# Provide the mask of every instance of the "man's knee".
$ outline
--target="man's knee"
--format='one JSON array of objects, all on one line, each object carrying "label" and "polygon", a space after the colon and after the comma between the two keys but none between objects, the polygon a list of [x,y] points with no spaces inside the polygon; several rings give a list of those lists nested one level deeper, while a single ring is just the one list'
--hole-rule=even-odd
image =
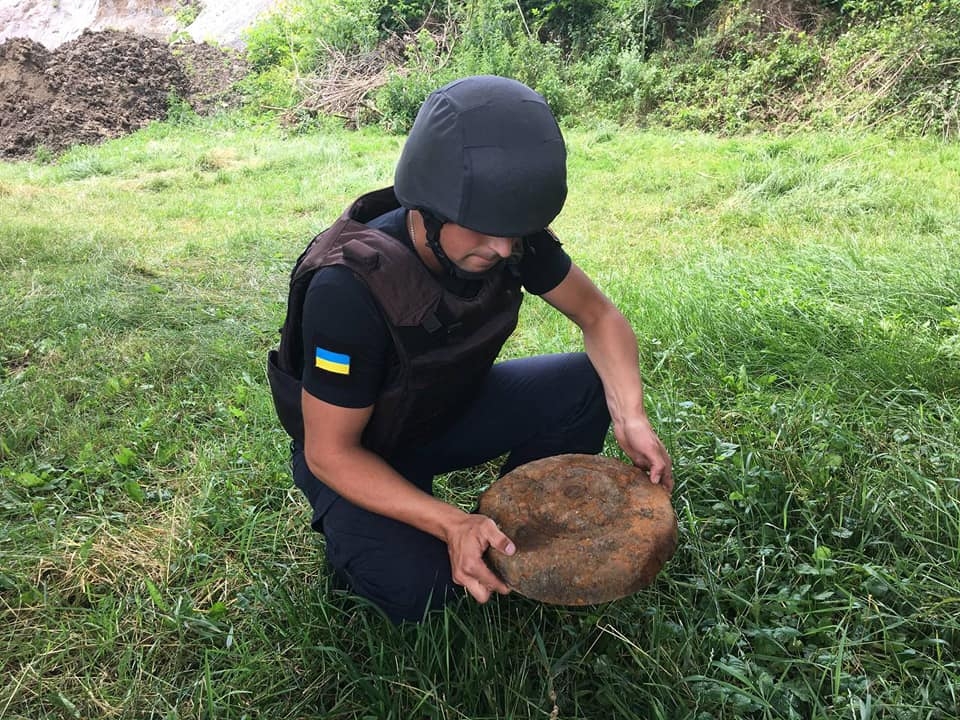
[{"label": "man's knee", "polygon": [[327,536],[327,558],[332,569],[348,586],[351,591],[373,602],[394,622],[420,621],[427,611],[441,608],[445,603],[459,594],[459,588],[453,583],[446,545],[441,541],[410,526],[367,513],[368,524],[361,523],[363,516],[354,519],[352,524],[345,529],[327,518],[324,523]]},{"label": "man's knee", "polygon": [[420,622],[428,612],[441,609],[448,602],[461,594],[459,588],[439,570],[433,578],[411,577],[405,579],[395,576],[385,582],[381,576],[371,577],[358,572],[347,571],[343,573],[350,591],[370,601],[386,614],[393,623],[398,624],[404,622]]},{"label": "man's knee", "polygon": [[460,594],[450,575],[449,561],[435,562],[425,559],[415,564],[393,557],[385,561],[374,556],[364,555],[358,557],[346,567],[338,569],[350,591],[370,601],[382,610],[392,622],[419,622],[428,611],[440,609],[450,600]]}]

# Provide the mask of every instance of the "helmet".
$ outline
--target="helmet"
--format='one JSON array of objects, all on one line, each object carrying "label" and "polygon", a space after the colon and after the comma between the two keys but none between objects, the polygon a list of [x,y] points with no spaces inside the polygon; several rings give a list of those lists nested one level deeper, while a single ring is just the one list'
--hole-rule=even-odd
[{"label": "helmet", "polygon": [[559,214],[566,197],[566,150],[559,127],[543,97],[519,81],[495,76],[472,76],[452,82],[431,93],[420,109],[396,167],[394,189],[398,200],[404,207],[427,211],[443,222],[451,222],[484,234],[502,237],[520,237],[543,229]]}]

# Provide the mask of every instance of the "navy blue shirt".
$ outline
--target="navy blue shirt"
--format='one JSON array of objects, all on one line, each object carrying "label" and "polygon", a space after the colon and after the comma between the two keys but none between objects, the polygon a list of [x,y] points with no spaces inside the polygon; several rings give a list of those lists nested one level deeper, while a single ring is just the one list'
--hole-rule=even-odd
[{"label": "navy blue shirt", "polygon": [[[345,266],[321,268],[313,277],[305,298],[302,327],[304,355],[303,387],[310,395],[339,407],[364,408],[374,404],[385,379],[393,347],[387,326],[367,286]],[[525,290],[533,295],[541,295],[555,288],[569,273],[571,260],[558,241],[547,233],[541,233],[523,238],[523,253],[519,263],[520,281]],[[406,227],[406,209],[398,208],[366,224],[402,242],[415,252]],[[441,280],[448,290],[468,297],[476,291],[477,282],[446,277]]]}]

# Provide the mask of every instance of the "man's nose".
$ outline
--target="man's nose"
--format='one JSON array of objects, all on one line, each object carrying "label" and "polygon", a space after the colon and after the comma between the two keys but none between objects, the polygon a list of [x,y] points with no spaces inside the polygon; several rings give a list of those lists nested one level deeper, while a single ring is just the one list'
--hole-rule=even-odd
[{"label": "man's nose", "polygon": [[506,259],[510,257],[513,249],[513,239],[504,237],[489,237],[489,246],[501,258]]}]

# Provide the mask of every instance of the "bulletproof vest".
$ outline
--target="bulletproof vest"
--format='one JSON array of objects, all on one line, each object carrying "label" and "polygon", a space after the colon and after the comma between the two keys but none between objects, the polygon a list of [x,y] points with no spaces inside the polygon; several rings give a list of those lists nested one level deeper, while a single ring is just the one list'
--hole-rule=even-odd
[{"label": "bulletproof vest", "polygon": [[286,432],[302,446],[304,437],[300,399],[303,364],[302,324],[304,299],[312,277],[320,267],[343,265],[365,284],[376,301],[391,335],[394,351],[386,379],[361,440],[364,446],[386,458],[403,447],[420,445],[450,423],[473,398],[507,338],[516,327],[522,294],[516,269],[507,264],[483,280],[477,294],[467,299],[446,290],[410,247],[363,223],[399,207],[391,187],[362,196],[328,229],[315,237],[303,252],[291,272],[287,311],[278,348],[268,354],[268,376],[277,414]]}]

